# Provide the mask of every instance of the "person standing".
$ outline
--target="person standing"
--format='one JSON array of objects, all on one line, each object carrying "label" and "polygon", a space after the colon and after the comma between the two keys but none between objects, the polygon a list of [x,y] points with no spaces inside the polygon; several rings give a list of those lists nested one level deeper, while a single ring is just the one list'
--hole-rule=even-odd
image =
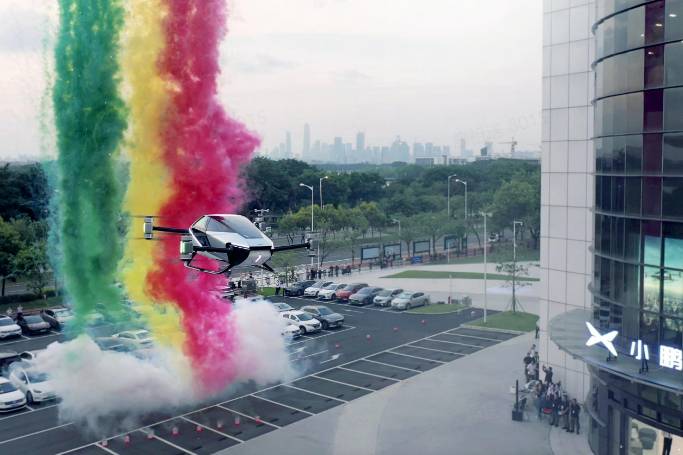
[{"label": "person standing", "polygon": [[544,365],[542,369],[545,374],[545,378],[544,381],[548,384],[552,384],[553,372],[552,368],[551,366],[545,367]]},{"label": "person standing", "polygon": [[667,432],[664,432],[664,441],[662,455],[670,455],[671,451],[672,443],[672,437],[671,433]]},{"label": "person standing", "polygon": [[569,431],[569,408],[570,404],[568,400],[566,394],[560,403],[559,414],[561,418],[562,425],[562,429]]},{"label": "person standing", "polygon": [[575,428],[577,434],[581,433],[580,432],[580,412],[581,408],[576,399],[572,399],[570,407],[570,425],[568,431],[573,433]]},{"label": "person standing", "polygon": [[280,281],[279,277],[276,276],[275,279],[275,295],[278,296],[280,295]]}]

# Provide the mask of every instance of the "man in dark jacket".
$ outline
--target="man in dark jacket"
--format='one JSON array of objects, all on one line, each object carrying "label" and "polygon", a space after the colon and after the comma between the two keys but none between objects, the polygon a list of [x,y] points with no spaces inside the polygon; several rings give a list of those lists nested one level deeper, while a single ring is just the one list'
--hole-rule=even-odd
[{"label": "man in dark jacket", "polygon": [[548,366],[549,367],[543,366],[542,370],[545,374],[545,378],[544,383],[545,381],[547,385],[552,383],[553,373],[552,367]]},{"label": "man in dark jacket", "polygon": [[580,414],[581,408],[576,399],[572,399],[570,406],[569,412],[570,418],[569,432],[574,432],[575,428],[578,435],[580,432]]}]

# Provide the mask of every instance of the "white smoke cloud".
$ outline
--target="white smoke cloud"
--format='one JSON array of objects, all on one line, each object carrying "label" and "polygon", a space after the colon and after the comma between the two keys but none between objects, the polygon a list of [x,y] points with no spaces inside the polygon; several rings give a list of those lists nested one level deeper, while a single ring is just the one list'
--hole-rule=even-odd
[{"label": "white smoke cloud", "polygon": [[[128,353],[104,351],[86,334],[65,343],[53,342],[39,355],[32,368],[49,376],[52,387],[61,399],[59,407],[61,420],[83,423],[89,431],[99,436],[115,431],[126,430],[138,425],[143,416],[153,412],[170,411],[196,403],[207,398],[201,395],[201,387],[193,382],[194,377],[190,361],[177,351],[155,348],[149,358],[140,359]],[[235,381],[225,384],[225,389],[233,388],[244,382],[253,381],[261,386],[293,378],[294,374],[282,334],[286,321],[267,301],[237,303],[230,315],[237,332],[237,350],[233,356]]]}]

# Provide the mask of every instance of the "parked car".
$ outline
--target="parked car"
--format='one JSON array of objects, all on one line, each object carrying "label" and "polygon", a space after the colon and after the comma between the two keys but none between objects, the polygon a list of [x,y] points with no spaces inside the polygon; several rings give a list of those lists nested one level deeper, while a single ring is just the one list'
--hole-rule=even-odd
[{"label": "parked car", "polygon": [[391,305],[392,309],[403,310],[409,310],[414,307],[423,306],[429,304],[429,296],[421,292],[404,291],[392,300]]},{"label": "parked car", "polygon": [[370,286],[361,289],[357,292],[349,297],[349,303],[352,305],[363,305],[372,304],[375,297],[378,293],[384,289],[380,287],[374,287]]},{"label": "parked car", "polygon": [[51,327],[49,323],[43,320],[41,316],[37,315],[28,315],[18,314],[16,321],[17,325],[21,326],[22,333],[27,334],[37,334],[46,333],[50,331]]},{"label": "parked car", "polygon": [[131,331],[126,331],[115,334],[111,337],[118,339],[124,345],[134,350],[152,347],[154,342],[149,331],[145,330],[133,330]]},{"label": "parked car", "polygon": [[337,299],[344,301],[348,300],[351,295],[357,293],[359,290],[368,286],[366,283],[352,283],[347,285],[337,292]]},{"label": "parked car", "polygon": [[36,359],[39,354],[43,350],[34,350],[30,351],[25,351],[20,354],[19,355],[20,360],[24,360],[31,361]]},{"label": "parked car", "polygon": [[301,329],[295,325],[291,324],[287,324],[283,329],[282,332],[282,336],[288,341],[290,341],[298,338],[301,337],[302,333],[301,334]]},{"label": "parked car", "polygon": [[55,399],[56,395],[52,386],[46,374],[32,371],[16,364],[10,369],[9,381],[17,388],[22,391],[25,395],[28,403],[39,402]]},{"label": "parked car", "polygon": [[310,286],[304,290],[304,296],[307,297],[317,297],[318,294],[320,290],[329,285],[333,283],[332,281],[317,281],[317,282]]},{"label": "parked car", "polygon": [[12,337],[16,337],[21,336],[22,332],[21,328],[12,318],[5,316],[0,316],[0,339],[4,339]]},{"label": "parked car", "polygon": [[16,351],[0,351],[0,373],[5,374],[8,370],[12,363],[22,360],[21,359]]},{"label": "parked car", "polygon": [[375,305],[384,307],[391,306],[391,302],[395,297],[403,292],[403,289],[399,288],[395,288],[393,289],[384,289],[381,291],[374,297],[373,302]]},{"label": "parked car", "polygon": [[303,296],[306,288],[310,287],[316,283],[316,280],[306,280],[304,281],[296,282],[285,288],[284,293],[285,296]]},{"label": "parked car", "polygon": [[274,307],[277,311],[282,313],[283,312],[290,311],[294,310],[294,308],[286,303],[282,302],[271,302]]},{"label": "parked car", "polygon": [[317,305],[303,306],[301,310],[311,314],[316,319],[321,323],[323,331],[333,327],[339,328],[343,326],[344,322],[344,316],[334,312],[325,306]]},{"label": "parked car", "polygon": [[99,346],[101,350],[105,351],[126,352],[131,352],[133,349],[129,346],[123,343],[121,339],[117,337],[99,337],[94,339],[94,342]]},{"label": "parked car", "polygon": [[292,325],[298,326],[301,330],[302,335],[308,333],[312,333],[320,331],[322,327],[321,323],[310,314],[306,312],[299,310],[282,313],[283,317]]},{"label": "parked car", "polygon": [[327,286],[326,286],[321,290],[319,291],[318,296],[318,300],[337,300],[337,292],[346,286],[345,284],[333,283]]},{"label": "parked car", "polygon": [[3,377],[0,377],[0,412],[7,412],[25,407],[27,403],[26,397],[22,391],[17,389],[9,380]]},{"label": "parked car", "polygon": [[49,323],[52,328],[56,330],[60,330],[74,318],[74,314],[70,309],[66,308],[56,308],[54,309],[46,309],[41,311],[41,315],[42,319]]}]

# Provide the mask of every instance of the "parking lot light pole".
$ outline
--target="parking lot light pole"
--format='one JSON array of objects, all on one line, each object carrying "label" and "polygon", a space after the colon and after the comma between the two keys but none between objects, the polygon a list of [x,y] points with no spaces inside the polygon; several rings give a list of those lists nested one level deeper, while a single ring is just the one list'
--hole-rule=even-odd
[{"label": "parking lot light pole", "polygon": [[513,220],[513,265],[512,276],[513,280],[512,291],[512,302],[513,314],[516,310],[516,277],[517,267],[516,260],[517,262],[516,255],[516,227],[518,223],[522,227],[524,222],[520,221]]},{"label": "parking lot light pole", "polygon": [[484,323],[488,322],[487,321],[487,251],[488,247],[487,226],[487,217],[492,215],[490,213],[484,212],[480,212],[480,214],[484,219],[484,239],[485,243],[484,250]]},{"label": "parking lot light pole", "polygon": [[320,205],[321,209],[324,209],[323,205],[322,190],[322,181],[325,180],[329,179],[329,176],[325,176],[319,179],[319,189],[320,201]]},{"label": "parking lot light pole", "polygon": [[467,200],[468,196],[468,186],[467,182],[459,179],[456,179],[455,182],[463,184],[465,188],[465,219],[469,218],[468,217],[468,205]]},{"label": "parking lot light pole", "polygon": [[[300,182],[299,186],[302,187],[308,188],[311,192],[311,237],[313,236],[314,224],[314,190],[313,186],[310,186]],[[311,257],[311,268],[313,265],[314,260],[312,256]]]},{"label": "parking lot light pole", "polygon": [[457,177],[457,173],[452,175],[448,176],[447,182],[448,186],[447,199],[447,211],[449,221],[450,219],[450,213],[451,215],[450,208],[450,188],[451,184],[450,183],[452,178]]}]

